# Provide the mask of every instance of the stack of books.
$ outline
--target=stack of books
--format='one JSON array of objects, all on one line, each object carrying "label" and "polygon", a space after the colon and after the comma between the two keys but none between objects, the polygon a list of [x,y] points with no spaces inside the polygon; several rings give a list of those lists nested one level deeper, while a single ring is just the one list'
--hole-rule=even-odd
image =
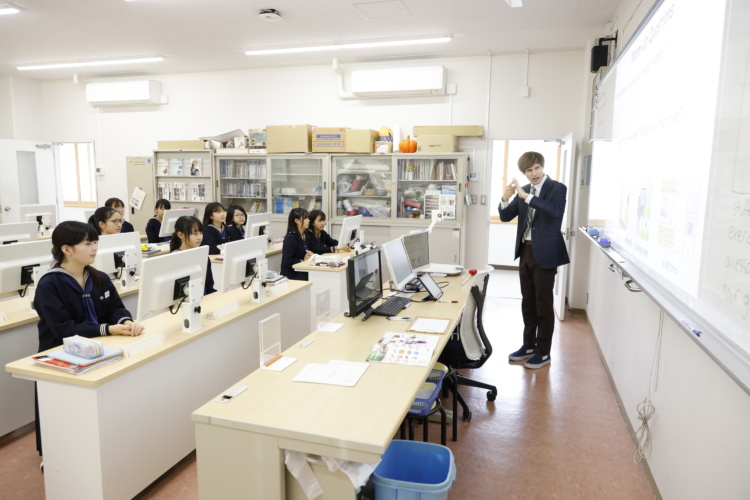
[{"label": "stack of books", "polygon": [[92,370],[114,363],[122,358],[122,351],[118,349],[105,348],[103,354],[95,358],[89,359],[74,355],[67,352],[62,349],[51,352],[45,355],[41,355],[32,357],[32,363],[36,365],[44,366],[59,370],[76,375],[86,373]]},{"label": "stack of books", "polygon": [[266,288],[271,289],[282,290],[288,287],[288,277],[278,274],[273,275],[268,277],[264,280]]}]

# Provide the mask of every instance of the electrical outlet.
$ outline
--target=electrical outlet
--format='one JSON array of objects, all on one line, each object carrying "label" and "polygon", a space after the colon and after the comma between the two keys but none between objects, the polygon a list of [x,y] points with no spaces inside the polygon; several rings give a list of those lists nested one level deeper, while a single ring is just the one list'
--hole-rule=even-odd
[{"label": "electrical outlet", "polygon": [[477,181],[478,179],[478,173],[475,171],[471,172],[470,171],[468,175],[469,181]]},{"label": "electrical outlet", "polygon": [[477,204],[478,202],[478,195],[473,194],[472,196],[471,194],[471,203],[473,204]]},{"label": "electrical outlet", "polygon": [[487,199],[486,195],[481,195],[480,198],[480,204],[482,205],[486,205],[487,203]]}]

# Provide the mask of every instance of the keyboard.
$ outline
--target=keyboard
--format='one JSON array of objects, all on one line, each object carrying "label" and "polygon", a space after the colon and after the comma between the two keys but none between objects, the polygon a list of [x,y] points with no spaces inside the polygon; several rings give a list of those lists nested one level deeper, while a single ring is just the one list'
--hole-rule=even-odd
[{"label": "keyboard", "polygon": [[384,301],[377,307],[373,310],[373,314],[384,316],[392,316],[398,313],[405,308],[411,303],[411,299],[403,297],[392,296]]}]

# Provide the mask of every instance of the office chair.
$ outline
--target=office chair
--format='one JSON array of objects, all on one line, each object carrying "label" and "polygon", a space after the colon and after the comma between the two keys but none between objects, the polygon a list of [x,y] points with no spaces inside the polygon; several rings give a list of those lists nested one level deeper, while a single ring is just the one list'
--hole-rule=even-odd
[{"label": "office chair", "polygon": [[[487,396],[488,401],[494,401],[497,396],[497,387],[493,385],[465,377],[458,370],[480,368],[492,354],[492,347],[483,327],[483,310],[489,276],[487,272],[475,277],[462,319],[453,334],[453,338],[449,342],[438,360],[451,368],[448,374],[446,374],[444,386],[454,393],[454,420],[456,418],[457,402],[461,405],[463,412],[463,421],[470,421],[472,414],[468,406],[458,390],[458,386],[463,385],[488,389]],[[457,440],[457,426],[454,421],[453,440]]]}]

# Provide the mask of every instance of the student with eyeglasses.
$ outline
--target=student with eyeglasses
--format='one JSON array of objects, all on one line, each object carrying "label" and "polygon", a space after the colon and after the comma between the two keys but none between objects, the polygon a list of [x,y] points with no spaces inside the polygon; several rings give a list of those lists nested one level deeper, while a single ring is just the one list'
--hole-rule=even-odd
[{"label": "student with eyeglasses", "polygon": [[109,207],[99,207],[89,219],[88,223],[93,226],[99,235],[120,234],[123,222],[122,216],[113,208]]},{"label": "student with eyeglasses", "polygon": [[123,222],[122,221],[121,231],[119,231],[123,233],[134,232],[134,228],[133,225],[124,219],[125,211],[125,207],[124,203],[121,199],[117,198],[110,198],[105,201],[104,207],[114,208],[118,213]]}]

